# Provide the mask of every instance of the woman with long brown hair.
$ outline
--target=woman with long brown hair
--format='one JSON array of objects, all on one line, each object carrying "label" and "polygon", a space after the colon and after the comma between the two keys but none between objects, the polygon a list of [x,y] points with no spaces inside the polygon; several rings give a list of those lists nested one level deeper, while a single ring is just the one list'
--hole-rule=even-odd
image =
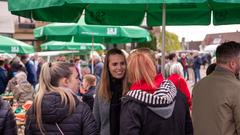
[{"label": "woman with long brown hair", "polygon": [[96,124],[93,116],[89,107],[77,98],[75,93],[79,88],[80,81],[79,80],[79,75],[74,64],[63,62],[57,62],[53,63],[45,63],[42,67],[40,74],[39,85],[39,90],[36,96],[32,107],[27,113],[27,118],[25,128],[25,135],[36,134],[70,134],[95,135],[96,131]]},{"label": "woman with long brown hair", "polygon": [[134,52],[128,57],[128,71],[129,83],[131,83],[130,91],[128,91],[126,95],[122,99],[121,113],[120,120],[120,135],[179,135],[192,134],[192,125],[186,99],[184,99],[185,97],[178,94],[182,93],[177,92],[176,88],[172,82],[168,80],[164,80],[161,74],[157,74],[157,68],[155,60],[152,51],[148,49],[144,48],[145,49],[138,49]]},{"label": "woman with long brown hair", "polygon": [[103,69],[99,86],[97,92],[96,97],[94,102],[93,113],[95,117],[98,127],[98,132],[102,135],[118,135],[119,133],[120,116],[121,104],[121,99],[122,95],[124,95],[128,89],[127,85],[126,66],[126,59],[124,54],[121,50],[114,48],[116,49],[109,50],[105,56],[104,65]]}]

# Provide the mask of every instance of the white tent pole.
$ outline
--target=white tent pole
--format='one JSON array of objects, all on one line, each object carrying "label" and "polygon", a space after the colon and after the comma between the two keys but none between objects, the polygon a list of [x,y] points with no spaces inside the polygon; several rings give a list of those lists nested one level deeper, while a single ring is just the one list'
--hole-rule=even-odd
[{"label": "white tent pole", "polygon": [[47,62],[50,62],[50,56],[48,54],[47,58]]},{"label": "white tent pole", "polygon": [[91,68],[92,70],[92,74],[94,74],[94,56],[93,55],[94,51],[93,53],[94,49],[94,35],[92,33],[92,50],[91,48],[92,52],[91,50],[92,54],[92,59],[91,64],[92,64]]},{"label": "white tent pole", "polygon": [[165,76],[165,68],[164,70],[165,62],[165,39],[166,29],[165,31],[166,23],[166,5],[165,0],[163,0],[163,2],[162,9],[163,7],[162,12],[162,50],[161,65],[161,72],[163,76],[164,78]]}]

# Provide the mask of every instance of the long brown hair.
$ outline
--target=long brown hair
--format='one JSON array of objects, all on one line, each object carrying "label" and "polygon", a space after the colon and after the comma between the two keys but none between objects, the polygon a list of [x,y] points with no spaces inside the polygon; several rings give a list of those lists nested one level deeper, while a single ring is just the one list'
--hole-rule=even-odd
[{"label": "long brown hair", "polygon": [[59,87],[59,80],[63,78],[70,78],[71,74],[72,76],[72,72],[69,68],[74,67],[74,64],[63,62],[56,62],[54,63],[47,63],[43,64],[40,74],[39,83],[39,90],[34,101],[34,112],[36,116],[36,121],[37,125],[43,135],[44,133],[44,129],[42,125],[42,108],[41,108],[43,96],[48,92],[53,92],[58,93],[61,97],[61,101],[66,107],[68,104],[69,108],[69,114],[70,114],[75,110],[75,106],[76,104],[75,99],[72,93],[69,91],[64,90],[62,87]]},{"label": "long brown hair", "polygon": [[[110,77],[111,75],[109,69],[109,59],[111,55],[117,55],[115,54],[122,55],[124,58],[124,60],[127,66],[127,63],[126,58],[124,54],[121,50],[120,50],[116,48],[109,50],[106,55],[104,61],[104,65],[101,76],[101,79],[98,91],[99,96],[109,102],[111,100],[112,96],[112,94],[110,88]],[[125,74],[123,78],[122,77],[123,83],[123,94],[124,96],[127,92],[128,91],[127,76],[126,71]]]}]

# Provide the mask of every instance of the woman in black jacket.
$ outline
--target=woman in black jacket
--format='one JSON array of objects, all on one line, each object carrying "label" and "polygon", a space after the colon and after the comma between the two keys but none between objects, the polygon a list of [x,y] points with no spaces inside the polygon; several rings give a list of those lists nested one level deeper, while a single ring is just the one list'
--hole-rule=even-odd
[{"label": "woman in black jacket", "polygon": [[53,134],[82,135],[96,135],[96,124],[93,116],[90,109],[86,104],[79,100],[75,93],[78,91],[80,82],[79,81],[79,76],[74,64],[59,62],[55,63],[45,63],[42,67],[40,75],[39,84],[39,91],[37,94],[33,105],[27,113],[27,118],[25,126],[25,134],[28,135],[37,134],[41,135],[44,134],[49,135]]},{"label": "woman in black jacket", "polygon": [[189,135],[193,134],[192,124],[186,98],[182,94],[176,90],[176,88],[172,82],[168,80],[164,80],[161,74],[157,74],[155,61],[150,49],[139,49],[134,52],[129,56],[128,61],[128,73],[129,81],[132,85],[131,84],[130,90],[122,100],[122,107],[120,121],[120,135]]},{"label": "woman in black jacket", "polygon": [[17,129],[14,113],[13,113],[11,108],[8,102],[3,100],[2,99],[1,97],[0,100],[0,135],[17,135]]}]

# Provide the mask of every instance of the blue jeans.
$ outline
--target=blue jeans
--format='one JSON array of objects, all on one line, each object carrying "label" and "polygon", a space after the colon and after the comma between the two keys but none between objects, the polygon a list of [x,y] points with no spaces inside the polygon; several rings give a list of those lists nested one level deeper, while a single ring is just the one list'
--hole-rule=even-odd
[{"label": "blue jeans", "polygon": [[196,83],[201,79],[200,74],[200,69],[199,68],[195,68],[194,70],[195,82]]}]

